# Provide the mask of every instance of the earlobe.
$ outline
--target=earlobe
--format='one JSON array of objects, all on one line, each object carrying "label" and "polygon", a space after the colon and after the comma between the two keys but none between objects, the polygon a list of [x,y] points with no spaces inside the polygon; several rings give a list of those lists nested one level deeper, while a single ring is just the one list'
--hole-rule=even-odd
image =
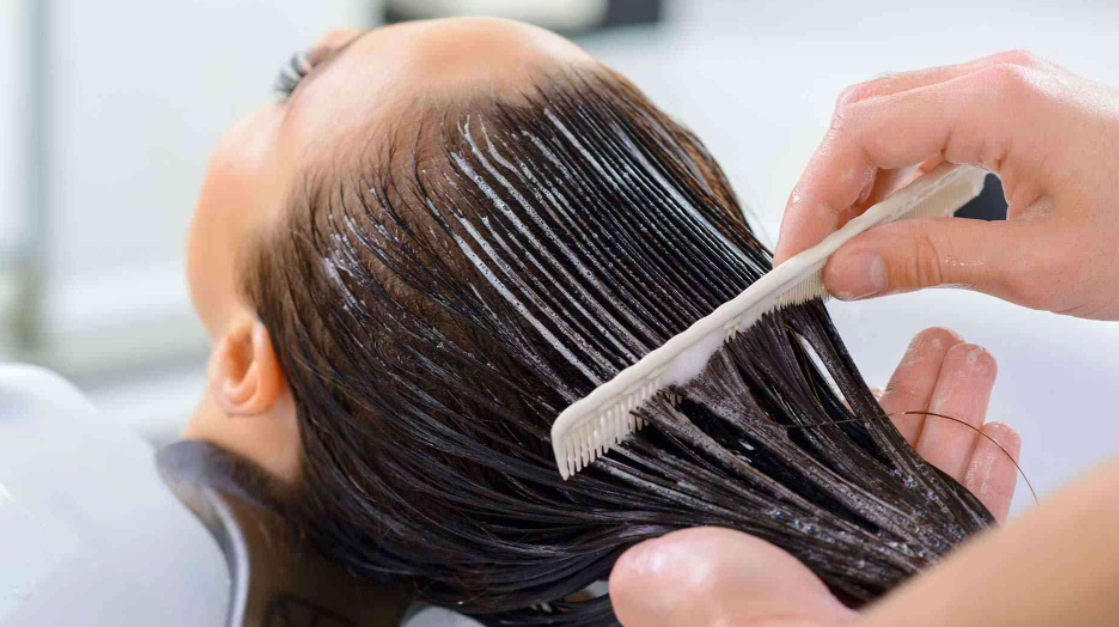
[{"label": "earlobe", "polygon": [[227,414],[233,416],[252,416],[264,414],[270,411],[283,390],[285,382],[267,330],[263,324],[254,318],[246,318],[234,323],[220,340],[215,348],[210,366],[210,387],[218,406]]}]

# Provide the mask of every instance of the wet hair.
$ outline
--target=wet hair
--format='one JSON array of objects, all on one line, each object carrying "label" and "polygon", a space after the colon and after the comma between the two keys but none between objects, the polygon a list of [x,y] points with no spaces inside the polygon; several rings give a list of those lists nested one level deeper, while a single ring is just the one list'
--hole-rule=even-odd
[{"label": "wet hair", "polygon": [[[290,502],[290,515],[326,553],[363,577],[406,585],[423,601],[458,609],[489,625],[615,625],[608,597],[579,592],[607,578],[617,558],[635,543],[686,527],[716,525],[750,533],[793,553],[851,606],[875,599],[993,522],[990,512],[960,484],[920,459],[889,421],[849,422],[881,413],[819,300],[768,314],[718,351],[698,378],[654,398],[636,412],[649,424],[597,462],[565,482],[555,467],[548,431],[561,410],[752,284],[771,268],[771,255],[753,234],[722,171],[697,138],[662,113],[617,74],[598,68],[547,76],[530,92],[416,107],[409,122],[381,130],[350,166],[307,179],[280,228],[268,234],[242,266],[244,291],[268,329],[296,403],[303,452],[300,485]],[[791,427],[847,420],[841,424],[801,429]]]}]

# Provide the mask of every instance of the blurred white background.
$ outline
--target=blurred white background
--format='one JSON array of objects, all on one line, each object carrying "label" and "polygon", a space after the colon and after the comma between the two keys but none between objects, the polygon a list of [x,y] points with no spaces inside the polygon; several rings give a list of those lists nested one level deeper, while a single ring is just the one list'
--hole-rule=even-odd
[{"label": "blurred white background", "polygon": [[379,22],[380,4],[366,0],[325,3],[209,0],[180,3],[113,0],[108,2],[0,0],[0,45],[4,46],[0,115],[0,265],[9,259],[9,273],[0,266],[0,304],[12,265],[36,262],[41,272],[30,287],[8,288],[9,316],[31,318],[7,333],[8,355],[46,364],[72,378],[105,408],[107,419],[128,423],[156,441],[172,440],[202,391],[207,341],[191,310],[184,278],[185,234],[210,152],[220,137],[240,116],[269,101],[277,69],[293,52],[310,46],[321,32],[341,24],[369,28]]},{"label": "blurred white background", "polygon": [[[187,224],[210,149],[236,118],[268,100],[274,73],[293,51],[308,46],[322,30],[336,26],[372,27],[381,13],[378,2],[221,1],[167,3],[0,0],[0,352],[0,356],[42,362],[72,377],[105,411],[106,419],[130,425],[157,443],[172,440],[202,391],[207,343],[190,310],[183,275],[183,245]],[[1119,86],[1118,4],[1101,0],[944,2],[925,8],[894,2],[750,2],[730,0],[668,1],[662,24],[596,32],[578,39],[592,54],[630,77],[659,104],[698,132],[774,238],[786,197],[829,121],[834,100],[844,86],[889,72],[957,62],[1011,48],[1027,48],[1101,82]],[[1024,435],[1023,467],[1042,495],[1094,462],[1119,450],[1111,397],[1119,369],[1119,327],[1022,310],[980,295],[943,290],[859,304],[832,304],[832,312],[869,383],[883,385],[913,334],[926,326],[945,325],[992,350],[1002,369],[989,416],[1012,424]],[[1029,504],[1020,489],[1016,511]]]}]

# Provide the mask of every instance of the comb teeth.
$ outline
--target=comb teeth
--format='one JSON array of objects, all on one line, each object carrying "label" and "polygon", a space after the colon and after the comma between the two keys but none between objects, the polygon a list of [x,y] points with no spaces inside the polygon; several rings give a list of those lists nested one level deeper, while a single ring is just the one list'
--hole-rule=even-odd
[{"label": "comb teeth", "polygon": [[825,287],[822,276],[822,269],[814,272],[803,280],[777,296],[774,300],[773,309],[775,310],[790,306],[801,304],[817,298],[828,300],[830,296]]},{"label": "comb teeth", "polygon": [[[629,434],[644,426],[644,421],[631,413],[670,385],[682,385],[700,373],[712,354],[728,339],[748,328],[766,313],[819,298],[829,298],[822,279],[822,271],[830,255],[844,243],[869,228],[897,220],[950,215],[982,192],[985,172],[975,168],[944,163],[851,221],[819,244],[795,256],[760,278],[742,293],[644,357],[564,410],[553,424],[551,436],[557,466],[564,480],[586,467],[610,450]],[[678,404],[681,398],[669,393],[668,400]]]},{"label": "comb teeth", "polygon": [[607,407],[601,407],[566,434],[564,445],[566,452],[564,463],[559,465],[564,480],[589,465],[609,451],[625,437],[645,425],[645,421],[631,413],[652,398],[660,388],[659,382],[660,372],[654,372],[650,378],[633,386],[623,395],[616,397]]},{"label": "comb teeth", "polygon": [[[583,417],[579,425],[566,431],[564,446],[566,453],[563,463],[559,464],[562,477],[566,479],[589,465],[608,452],[624,438],[645,425],[645,421],[635,416],[632,412],[654,397],[662,388],[663,368],[655,371],[647,378],[630,387],[624,394],[615,397],[593,412]],[[818,270],[777,297],[768,310],[775,310],[809,301],[816,298],[831,298],[823,285],[822,270]],[[745,311],[724,324],[725,339],[733,339],[742,331],[748,319],[757,319],[750,311]],[[667,397],[674,405],[683,401],[681,396],[669,393]]]}]

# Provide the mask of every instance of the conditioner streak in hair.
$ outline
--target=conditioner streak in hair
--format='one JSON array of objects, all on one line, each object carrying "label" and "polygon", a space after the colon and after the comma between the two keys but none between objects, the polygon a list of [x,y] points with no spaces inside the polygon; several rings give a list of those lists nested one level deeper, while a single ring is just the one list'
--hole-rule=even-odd
[{"label": "conditioner streak in hair", "polygon": [[321,547],[361,576],[405,584],[418,598],[466,612],[487,625],[615,625],[608,598],[576,594],[608,576],[617,556],[636,543],[681,528],[712,524],[748,532],[790,551],[853,606],[877,598],[994,521],[968,490],[919,458],[888,420],[852,420],[881,413],[819,300],[770,314],[722,347],[697,379],[658,396],[638,410],[649,425],[567,482],[556,472],[548,439],[551,423],[563,408],[745,289],[772,267],[770,253],[755,239],[723,174],[698,140],[651,105],[623,79],[603,69],[542,79],[535,93],[424,108],[415,125],[415,143],[372,152],[336,181],[311,184],[288,222],[246,266],[246,290],[272,335],[297,403],[304,449],[302,486],[288,509]]}]

